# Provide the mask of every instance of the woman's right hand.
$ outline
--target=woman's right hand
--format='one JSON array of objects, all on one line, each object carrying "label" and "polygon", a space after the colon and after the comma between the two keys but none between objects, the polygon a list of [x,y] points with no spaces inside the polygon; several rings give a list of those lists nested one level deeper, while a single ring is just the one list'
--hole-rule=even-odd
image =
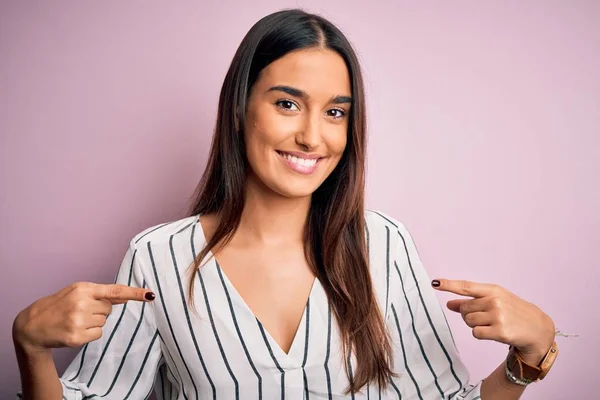
[{"label": "woman's right hand", "polygon": [[86,282],[78,282],[64,288],[55,294],[39,299],[18,314],[13,324],[13,341],[27,353],[32,354],[49,351],[53,348],[64,347],[77,347],[100,338],[102,334],[102,329],[114,304],[122,304],[128,301],[150,301],[154,300],[154,294],[147,289],[133,287],[117,284],[98,284]]}]

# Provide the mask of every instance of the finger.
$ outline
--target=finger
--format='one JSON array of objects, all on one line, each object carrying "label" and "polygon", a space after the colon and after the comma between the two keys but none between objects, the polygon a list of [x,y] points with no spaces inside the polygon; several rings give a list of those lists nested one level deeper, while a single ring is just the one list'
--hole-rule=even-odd
[{"label": "finger", "polygon": [[480,311],[478,312],[474,312],[466,314],[463,318],[465,322],[469,327],[474,328],[480,326],[490,326],[493,322],[493,316],[487,312]]},{"label": "finger", "polygon": [[95,327],[88,329],[84,330],[81,334],[81,341],[84,343],[88,343],[97,340],[101,338],[103,332],[101,327]]},{"label": "finger", "polygon": [[81,291],[85,291],[90,289],[94,285],[93,283],[85,282],[76,282],[74,283],[69,285],[65,287],[56,293],[57,299],[61,299],[66,297],[76,290]]},{"label": "finger", "polygon": [[468,314],[473,312],[484,311],[489,311],[490,307],[489,303],[488,298],[477,298],[473,299],[454,299],[447,302],[447,307],[451,310],[460,313],[463,317]]},{"label": "finger", "polygon": [[497,335],[493,326],[476,326],[472,329],[472,333],[473,337],[474,337],[481,340],[497,340]]},{"label": "finger", "polygon": [[113,304],[111,301],[105,299],[102,299],[94,301],[90,308],[90,312],[93,314],[96,314],[108,316],[112,312]]},{"label": "finger", "polygon": [[103,327],[105,325],[107,318],[105,315],[99,314],[94,314],[89,316],[86,320],[88,329],[99,327]]},{"label": "finger", "polygon": [[111,300],[111,305],[115,305],[124,304],[128,302],[130,300]]},{"label": "finger", "polygon": [[473,282],[464,280],[457,280],[437,279],[432,281],[432,286],[437,290],[449,292],[464,296],[468,296],[476,298],[484,297],[493,294],[498,289],[497,285]]},{"label": "finger", "polygon": [[447,302],[447,308],[455,312],[460,313],[460,306],[470,300],[466,299],[454,299]]},{"label": "finger", "polygon": [[94,293],[97,299],[105,299],[114,304],[120,304],[127,301],[152,301],[156,296],[149,290],[143,288],[139,288],[118,284],[104,284],[102,285],[97,285]]}]

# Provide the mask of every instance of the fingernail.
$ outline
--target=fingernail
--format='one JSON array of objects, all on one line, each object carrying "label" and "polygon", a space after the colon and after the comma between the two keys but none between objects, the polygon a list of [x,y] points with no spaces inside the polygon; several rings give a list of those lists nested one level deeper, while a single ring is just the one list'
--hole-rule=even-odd
[{"label": "fingernail", "polygon": [[439,287],[441,284],[439,280],[432,280],[431,285],[434,287]]},{"label": "fingernail", "polygon": [[146,300],[149,300],[150,301],[155,299],[155,294],[152,292],[146,292],[144,296]]}]

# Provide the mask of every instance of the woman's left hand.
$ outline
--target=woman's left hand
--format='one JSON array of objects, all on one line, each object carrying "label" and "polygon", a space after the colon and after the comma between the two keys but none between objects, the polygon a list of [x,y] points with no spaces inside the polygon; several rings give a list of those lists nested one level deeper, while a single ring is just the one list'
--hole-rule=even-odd
[{"label": "woman's left hand", "polygon": [[555,339],[555,325],[551,318],[535,305],[517,296],[500,286],[492,284],[486,284],[460,280],[451,280],[439,279],[440,285],[434,287],[435,289],[470,297],[472,299],[456,299],[448,301],[447,307],[454,312],[459,312],[467,325],[472,328],[473,336],[478,339],[491,340],[514,346],[523,354],[525,363],[537,366],[550,348]]}]

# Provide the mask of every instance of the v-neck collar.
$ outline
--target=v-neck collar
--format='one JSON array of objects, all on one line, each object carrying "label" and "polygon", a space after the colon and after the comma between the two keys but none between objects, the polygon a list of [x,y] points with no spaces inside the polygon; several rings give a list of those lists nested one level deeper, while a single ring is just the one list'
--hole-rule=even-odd
[{"label": "v-neck collar", "polygon": [[301,362],[303,356],[305,341],[304,337],[306,328],[307,310],[317,286],[320,284],[319,280],[315,277],[297,329],[294,335],[289,351],[286,353],[251,309],[230,280],[225,272],[220,266],[216,259],[213,257],[210,262],[212,268],[214,268],[215,273],[221,275],[231,296],[234,297],[233,301],[241,306],[244,312],[252,316],[257,322],[257,324],[261,324],[269,343],[273,350],[279,356],[276,358],[291,358],[296,362]]},{"label": "v-neck collar", "polygon": [[[310,305],[316,291],[321,284],[317,276],[315,277],[297,329],[294,335],[289,351],[286,353],[258,318],[241,295],[220,266],[213,252],[209,250],[205,259],[208,260],[203,268],[214,274],[217,281],[222,278],[230,294],[233,298],[232,301],[240,305],[243,311],[257,321],[257,325],[261,324],[265,334],[266,338],[279,361],[285,360],[285,366],[293,368],[297,368],[301,364],[303,360],[305,341],[305,333],[307,321],[307,309]],[[203,244],[207,244],[207,240],[200,219],[199,215],[196,220]]]}]

